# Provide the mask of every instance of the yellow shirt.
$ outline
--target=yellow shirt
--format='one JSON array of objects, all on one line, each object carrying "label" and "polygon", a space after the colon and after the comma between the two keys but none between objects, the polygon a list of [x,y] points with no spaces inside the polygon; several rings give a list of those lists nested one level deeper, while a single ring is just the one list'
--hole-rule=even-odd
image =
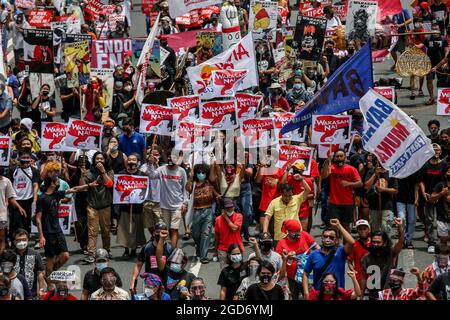
[{"label": "yellow shirt", "polygon": [[282,196],[278,197],[271,201],[265,215],[271,218],[274,216],[274,240],[279,241],[287,235],[280,231],[284,220],[299,220],[299,210],[301,205],[305,200],[302,191],[302,193],[293,196],[290,202],[286,206],[282,200]]}]

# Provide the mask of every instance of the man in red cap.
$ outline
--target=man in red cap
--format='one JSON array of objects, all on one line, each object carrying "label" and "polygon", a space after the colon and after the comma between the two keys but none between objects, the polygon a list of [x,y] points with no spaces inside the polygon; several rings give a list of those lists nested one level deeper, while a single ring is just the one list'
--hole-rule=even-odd
[{"label": "man in red cap", "polygon": [[132,64],[132,52],[133,51],[129,50],[124,53],[124,78],[132,80],[133,77],[135,73],[135,68]]}]

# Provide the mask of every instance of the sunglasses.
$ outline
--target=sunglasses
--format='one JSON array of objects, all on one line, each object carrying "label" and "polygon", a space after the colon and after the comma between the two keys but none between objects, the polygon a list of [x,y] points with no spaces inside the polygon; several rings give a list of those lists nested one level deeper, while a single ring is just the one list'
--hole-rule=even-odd
[{"label": "sunglasses", "polygon": [[328,236],[324,235],[323,237],[322,235],[323,239],[328,239],[326,238],[333,240],[335,240],[335,237],[333,236]]}]

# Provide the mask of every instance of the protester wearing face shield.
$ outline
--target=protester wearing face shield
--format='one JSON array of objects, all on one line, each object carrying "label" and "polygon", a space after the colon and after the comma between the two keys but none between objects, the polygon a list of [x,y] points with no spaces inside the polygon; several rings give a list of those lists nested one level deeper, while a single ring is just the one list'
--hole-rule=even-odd
[{"label": "protester wearing face shield", "polygon": [[117,274],[115,270],[110,267],[106,267],[100,272],[101,278],[100,282],[102,287],[96,291],[92,294],[90,300],[130,300],[130,296],[128,292],[118,287],[117,282]]},{"label": "protester wearing face shield", "polygon": [[249,256],[249,258],[246,264],[247,266],[247,272],[248,276],[243,279],[233,298],[233,300],[245,300],[245,298],[246,292],[250,285],[254,284],[259,282],[259,277],[257,272],[261,263],[261,259],[257,257],[253,254],[253,256]]},{"label": "protester wearing face shield", "polygon": [[143,287],[143,294],[135,294],[132,296],[132,300],[171,300],[170,295],[166,293],[161,279],[158,275],[150,273],[145,272],[139,276],[144,280]]},{"label": "protester wearing face shield", "polygon": [[270,262],[266,261],[262,261],[257,271],[259,282],[254,284],[250,285],[246,292],[245,296],[245,300],[252,301],[263,301],[284,300],[285,296],[283,290],[280,285],[273,282],[272,279],[275,273],[275,268]]},{"label": "protester wearing face shield", "polygon": [[379,300],[416,300],[422,297],[425,293],[424,283],[419,269],[416,267],[410,268],[410,273],[417,277],[417,286],[414,288],[403,288],[404,280],[406,273],[403,269],[391,269],[389,277],[389,288],[379,292]]},{"label": "protester wearing face shield", "polygon": [[0,273],[8,277],[11,282],[10,293],[17,297],[18,300],[32,300],[32,294],[28,286],[26,279],[23,275],[17,273],[14,267],[15,267],[17,261],[17,257],[15,252],[11,250],[7,250],[0,253]]}]

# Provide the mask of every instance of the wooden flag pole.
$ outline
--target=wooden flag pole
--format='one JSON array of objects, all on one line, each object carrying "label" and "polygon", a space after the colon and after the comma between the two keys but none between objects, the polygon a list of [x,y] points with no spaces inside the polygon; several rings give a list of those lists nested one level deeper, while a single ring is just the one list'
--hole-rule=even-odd
[{"label": "wooden flag pole", "polygon": [[132,217],[133,213],[132,215],[133,208],[133,204],[130,204],[130,216],[129,231],[130,235],[132,232]]}]

